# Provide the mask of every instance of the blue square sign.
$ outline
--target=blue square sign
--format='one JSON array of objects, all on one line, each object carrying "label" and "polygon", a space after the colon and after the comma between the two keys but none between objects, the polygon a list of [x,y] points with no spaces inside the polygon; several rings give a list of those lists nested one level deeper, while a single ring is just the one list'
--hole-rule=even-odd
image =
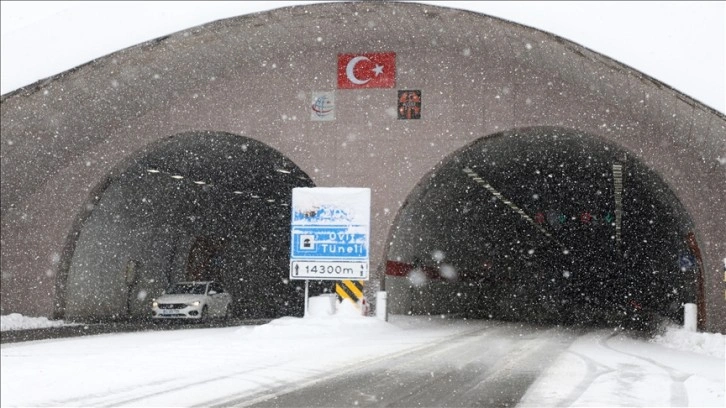
[{"label": "blue square sign", "polygon": [[290,258],[291,279],[324,279],[333,280],[356,279],[368,280],[369,248],[370,188],[316,188],[294,188],[293,195]]}]

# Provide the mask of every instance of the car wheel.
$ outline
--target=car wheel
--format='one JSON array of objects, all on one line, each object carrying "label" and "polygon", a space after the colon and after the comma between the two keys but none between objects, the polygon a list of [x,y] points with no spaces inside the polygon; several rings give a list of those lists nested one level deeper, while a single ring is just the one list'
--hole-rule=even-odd
[{"label": "car wheel", "polygon": [[200,322],[205,323],[207,322],[209,318],[208,311],[208,307],[205,305],[201,311]]}]

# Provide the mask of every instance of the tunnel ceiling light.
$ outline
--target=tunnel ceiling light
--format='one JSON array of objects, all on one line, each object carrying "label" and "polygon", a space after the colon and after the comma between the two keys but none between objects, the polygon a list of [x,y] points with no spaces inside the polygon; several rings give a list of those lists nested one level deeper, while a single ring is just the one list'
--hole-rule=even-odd
[{"label": "tunnel ceiling light", "polygon": [[183,179],[184,177],[180,175],[172,175],[171,177],[175,179]]},{"label": "tunnel ceiling light", "polygon": [[258,199],[260,198],[260,196],[253,194],[252,193],[251,198]]},{"label": "tunnel ceiling light", "polygon": [[291,172],[292,171],[281,168],[276,168],[275,170],[278,172],[286,174],[290,174]]},{"label": "tunnel ceiling light", "polygon": [[160,170],[157,169],[153,169],[152,168],[145,170],[149,173],[160,173]]},{"label": "tunnel ceiling light", "polygon": [[244,193],[241,191],[235,191],[232,193],[240,195]]},{"label": "tunnel ceiling light", "polygon": [[474,181],[481,185],[499,200],[516,212],[525,220],[545,235],[559,244],[562,248],[567,249],[564,245],[556,239],[542,226],[538,224],[513,202],[502,195],[502,194],[489,184],[474,171],[468,167],[463,168],[463,172]]},{"label": "tunnel ceiling light", "polygon": [[205,185],[207,183],[203,181],[194,181],[195,184],[201,185]]},{"label": "tunnel ceiling light", "polygon": [[275,199],[267,199],[267,202],[274,203],[275,201]]}]

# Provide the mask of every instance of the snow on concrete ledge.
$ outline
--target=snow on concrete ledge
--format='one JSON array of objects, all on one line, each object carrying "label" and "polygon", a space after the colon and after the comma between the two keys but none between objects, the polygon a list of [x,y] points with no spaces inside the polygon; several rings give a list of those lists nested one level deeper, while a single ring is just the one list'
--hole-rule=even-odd
[{"label": "snow on concrete ledge", "polygon": [[12,314],[0,316],[0,331],[20,330],[44,328],[66,326],[67,324],[62,320],[50,320],[45,317],[30,317],[15,313],[10,313]]},{"label": "snow on concrete ledge", "polygon": [[726,349],[725,335],[717,333],[693,332],[677,326],[672,326],[667,328],[665,332],[654,337],[651,341],[669,348],[697,353],[725,359]]}]

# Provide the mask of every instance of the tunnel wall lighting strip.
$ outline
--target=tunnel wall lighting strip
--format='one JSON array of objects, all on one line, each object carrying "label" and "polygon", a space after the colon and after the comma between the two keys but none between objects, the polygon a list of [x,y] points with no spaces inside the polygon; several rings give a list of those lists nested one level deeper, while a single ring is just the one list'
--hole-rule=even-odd
[{"label": "tunnel wall lighting strip", "polygon": [[621,242],[622,212],[623,175],[623,165],[620,163],[614,163],[612,167],[613,169],[614,188],[615,208],[615,217],[616,239],[616,243],[619,249]]},{"label": "tunnel wall lighting strip", "polygon": [[[466,167],[462,169],[470,178],[480,184],[498,199],[518,213],[525,220],[549,238],[554,240],[554,238],[548,231],[538,224],[520,208],[509,200],[505,198],[502,194],[489,184],[470,168]],[[565,247],[558,241],[557,241],[560,246]]]},{"label": "tunnel wall lighting strip", "polygon": [[[145,172],[154,174],[161,173],[168,174],[172,178],[177,180],[181,180],[185,178],[184,176],[177,174],[171,174],[168,172],[160,170],[156,168],[147,168]],[[213,186],[213,183],[208,183],[202,180],[197,180],[192,183],[199,185],[206,185]],[[246,194],[242,191],[238,190],[234,190],[231,194],[240,195]],[[249,198],[256,199],[261,199],[262,197],[256,194],[250,194]],[[281,173],[290,174],[291,171],[284,169],[275,169]],[[265,201],[270,203],[274,203],[278,201],[277,199],[265,199]],[[289,206],[289,203],[280,202],[280,206]],[[229,193],[229,191],[223,191],[220,193]],[[308,180],[304,178],[300,179]]]}]

